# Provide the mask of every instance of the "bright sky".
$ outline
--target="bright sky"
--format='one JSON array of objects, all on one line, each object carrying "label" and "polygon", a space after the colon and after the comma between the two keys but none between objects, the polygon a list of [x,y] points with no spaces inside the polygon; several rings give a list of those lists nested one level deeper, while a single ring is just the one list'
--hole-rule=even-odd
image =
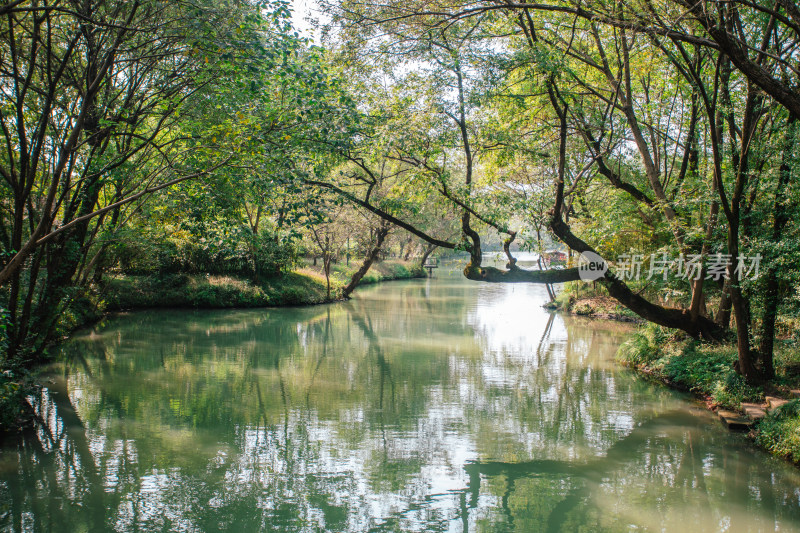
[{"label": "bright sky", "polygon": [[292,19],[294,27],[303,35],[316,39],[310,23],[307,19],[319,19],[320,15],[318,5],[316,0],[292,0],[292,4],[293,14]]}]

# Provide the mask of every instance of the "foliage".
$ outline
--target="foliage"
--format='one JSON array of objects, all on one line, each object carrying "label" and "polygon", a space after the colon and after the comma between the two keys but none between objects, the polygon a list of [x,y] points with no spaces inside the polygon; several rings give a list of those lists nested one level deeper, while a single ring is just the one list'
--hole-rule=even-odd
[{"label": "foliage", "polygon": [[[798,314],[799,206],[800,131],[792,73],[786,58],[798,38],[780,9],[739,3],[694,4],[683,11],[668,4],[594,2],[576,11],[571,1],[555,1],[552,9],[519,5],[473,6],[456,0],[432,14],[423,3],[339,1],[325,6],[332,18],[323,49],[299,37],[290,26],[286,1],[185,2],[100,0],[94,4],[41,10],[25,0],[6,7],[0,78],[8,97],[0,109],[5,144],[0,157],[0,287],[0,302],[9,312],[7,353],[33,363],[53,340],[103,309],[98,290],[107,274],[205,274],[249,278],[254,286],[292,270],[303,253],[322,260],[328,300],[336,297],[336,261],[369,252],[378,223],[397,226],[429,245],[470,254],[466,275],[479,281],[544,280],[546,275],[516,268],[511,256],[507,273],[481,264],[483,252],[502,244],[540,252],[556,239],[578,252],[595,250],[612,262],[612,274],[596,282],[632,314],[697,338],[721,340],[736,320],[738,369],[750,384],[773,376],[777,314]],[[762,276],[737,283],[702,273],[696,283],[679,274],[632,282],[616,258],[630,252],[643,256],[642,275],[647,274],[649,254],[730,256],[732,278],[742,256],[762,255]],[[728,357],[696,346],[709,360],[694,363],[690,352],[660,369],[690,388],[709,390],[725,404],[751,394],[723,370]],[[183,302],[263,301],[263,294],[237,295],[206,286]],[[631,344],[631,362],[650,365],[660,347],[650,332]],[[562,294],[556,304],[592,315],[595,305]],[[730,50],[731,35],[715,19],[733,21],[745,50]],[[575,269],[564,269],[564,279],[577,279]]]},{"label": "foliage", "polygon": [[681,338],[658,326],[652,324],[648,324],[639,328],[626,343],[622,345],[617,355],[619,361],[638,368],[675,386],[712,399],[714,403],[727,408],[738,409],[741,402],[756,401],[764,401],[764,392],[760,387],[748,385],[740,374],[735,371],[734,364],[737,359],[735,346],[705,344],[689,339]]},{"label": "foliage", "polygon": [[12,370],[5,370],[0,376],[0,434],[19,428],[29,423],[31,418],[31,410],[26,398],[33,390],[31,379],[24,374],[19,375]]},{"label": "foliage", "polygon": [[[318,304],[329,301],[323,273],[307,268],[296,272],[288,272],[254,281],[249,278],[230,275],[192,274],[181,272],[172,273],[163,271],[147,274],[112,275],[106,279],[103,290],[107,310],[124,310],[148,308],[244,308],[273,306]],[[425,275],[418,267],[395,261],[384,261],[376,264],[360,283],[369,284],[381,281],[421,277]],[[352,274],[353,268],[336,264],[332,272],[333,290],[331,296],[336,299]]]},{"label": "foliage", "polygon": [[166,307],[211,308],[258,307],[288,305],[303,305],[325,302],[325,286],[313,277],[292,273],[264,280],[257,284],[245,279],[228,276],[204,275],[192,275],[179,273],[156,276],[129,276],[113,277],[108,280],[106,288],[110,309],[133,309]]},{"label": "foliage", "polygon": [[[0,374],[0,434],[25,426],[31,421],[31,410],[26,398],[35,388],[29,375],[25,370],[15,365],[9,365],[9,361],[3,360],[0,366],[4,369]],[[0,308],[0,358],[5,356],[8,341],[7,337],[8,315],[5,309]]]},{"label": "foliage", "polygon": [[[466,276],[479,281],[529,280],[544,283],[548,276],[520,271],[501,273],[481,264],[488,231],[515,240],[525,249],[539,250],[554,237],[578,252],[598,251],[620,275],[598,280],[619,302],[644,319],[709,340],[722,340],[735,317],[738,368],[750,383],[773,376],[775,314],[795,301],[797,245],[798,112],[800,101],[786,67],[799,35],[776,3],[772,9],[743,2],[721,3],[696,2],[681,9],[665,3],[557,2],[545,6],[479,6],[457,1],[430,11],[425,3],[340,1],[324,4],[332,18],[330,43],[343,67],[351,73],[370,117],[368,132],[337,155],[350,163],[342,172],[316,180],[316,184],[403,226],[429,242],[472,254]],[[627,252],[644,257],[643,274],[647,275],[649,255],[706,257],[719,253],[732,258],[728,277],[736,277],[740,258],[762,254],[764,269],[760,277],[735,283],[702,273],[696,283],[679,273],[632,283],[616,259]],[[417,218],[423,204],[446,218],[461,218],[461,237],[432,234],[428,220]],[[736,35],[729,33],[729,21],[735,21]]]},{"label": "foliage", "polygon": [[758,425],[756,436],[756,443],[776,455],[786,458],[800,465],[800,400],[794,400],[770,412]]},{"label": "foliage", "polygon": [[579,282],[570,282],[563,284],[561,290],[557,290],[553,300],[544,304],[545,308],[569,313],[577,315],[634,322],[640,321],[639,317],[634,313],[614,299],[608,296],[607,292],[601,287],[593,287],[580,280]]},{"label": "foliage", "polygon": [[763,391],[758,387],[747,385],[743,377],[733,369],[736,358],[735,347],[727,346],[718,347],[712,346],[703,346],[690,343],[682,354],[676,357],[670,357],[663,365],[661,372],[671,381],[684,385],[691,391],[702,394],[709,394],[715,403],[725,407],[738,409],[741,402],[748,401],[762,402],[764,398]]},{"label": "foliage", "polygon": [[633,366],[637,366],[648,365],[660,359],[664,356],[663,350],[665,345],[665,341],[669,335],[667,331],[660,327],[655,325],[648,324],[639,328],[632,335],[620,348],[617,354],[617,359],[626,364]]},{"label": "foliage", "polygon": [[239,275],[253,278],[261,276],[268,277],[291,271],[297,263],[299,251],[296,243],[264,231],[254,235],[245,227],[230,227],[223,223],[209,228],[200,235],[192,232],[179,230],[166,237],[153,236],[149,238],[141,232],[130,234],[116,242],[111,251],[116,263],[112,268],[126,274],[194,273]]},{"label": "foliage", "polygon": [[[381,281],[407,279],[419,277],[426,277],[427,275],[423,268],[418,265],[411,265],[396,261],[383,261],[373,265],[365,276],[361,280],[359,284],[364,285],[377,283]],[[347,275],[347,269],[343,274]]]},{"label": "foliage", "polygon": [[572,305],[576,299],[575,295],[567,288],[567,284],[565,284],[564,289],[558,292],[553,302],[549,303],[548,306],[554,309],[558,309],[568,311],[571,309]]},{"label": "foliage", "polygon": [[0,205],[4,206],[0,227],[0,302],[9,311],[8,354],[28,365],[42,357],[47,346],[103,306],[89,305],[105,272],[121,268],[139,272],[178,271],[267,276],[291,270],[299,251],[291,232],[283,226],[292,219],[288,208],[284,214],[273,213],[271,203],[309,158],[299,156],[298,133],[331,111],[320,103],[329,76],[317,51],[291,30],[288,6],[282,1],[185,2],[101,0],[91,4],[41,9],[35,2],[17,2],[4,11],[2,84],[7,92],[0,114],[4,141],[0,159]]},{"label": "foliage", "polygon": [[101,319],[106,309],[106,303],[101,294],[95,291],[87,291],[77,288],[71,291],[70,300],[70,305],[65,307],[56,325],[55,333],[57,339],[63,339],[72,333],[77,329],[96,322]]}]

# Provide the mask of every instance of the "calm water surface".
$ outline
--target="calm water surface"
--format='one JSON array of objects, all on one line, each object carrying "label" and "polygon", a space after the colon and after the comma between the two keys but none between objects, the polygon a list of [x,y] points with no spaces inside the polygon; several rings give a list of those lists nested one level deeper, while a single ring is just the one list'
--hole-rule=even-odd
[{"label": "calm water surface", "polygon": [[363,289],[352,302],[319,307],[241,311],[156,311],[125,314],[80,335],[63,348],[62,360],[48,373],[49,386],[39,403],[46,426],[17,442],[5,443],[0,454],[0,527],[12,531],[586,531],[800,531],[800,472],[753,449],[742,435],[728,434],[717,420],[680,395],[649,384],[612,363],[615,351],[631,330],[619,324],[557,316],[540,308],[546,297],[542,287],[478,284],[440,273],[440,279],[390,283]]}]

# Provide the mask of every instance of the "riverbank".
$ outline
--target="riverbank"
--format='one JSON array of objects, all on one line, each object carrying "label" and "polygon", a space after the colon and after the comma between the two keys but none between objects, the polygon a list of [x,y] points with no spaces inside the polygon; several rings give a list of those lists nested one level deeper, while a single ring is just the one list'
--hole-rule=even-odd
[{"label": "riverbank", "polygon": [[[62,340],[66,340],[76,330],[99,321],[109,312],[155,308],[183,308],[206,309],[271,307],[313,305],[342,300],[341,291],[359,265],[333,265],[331,272],[331,295],[328,299],[326,280],[321,270],[310,265],[289,273],[255,282],[242,277],[195,274],[137,275],[112,275],[107,277],[98,292],[80,298],[62,314],[60,327]],[[0,375],[0,435],[22,429],[32,423],[32,412],[26,398],[37,391],[36,371],[25,368],[6,367]],[[425,271],[415,263],[389,260],[373,264],[369,271],[358,286],[387,281],[426,277]]]},{"label": "riverbank", "polygon": [[566,288],[557,294],[554,300],[544,305],[545,308],[575,315],[596,318],[636,323],[644,322],[640,317],[622,305],[616,300],[606,295],[596,294],[584,295],[574,292],[570,288]]},{"label": "riverbank", "polygon": [[[776,346],[775,359],[776,379],[762,386],[750,386],[733,368],[737,358],[735,345],[709,345],[651,324],[644,325],[623,344],[617,354],[618,361],[651,378],[676,389],[690,392],[703,401],[710,410],[717,411],[721,409],[747,414],[745,408],[754,404],[767,413],[763,418],[756,417],[749,435],[758,446],[775,455],[800,466],[800,401],[793,392],[800,388],[800,354],[790,342],[783,342]],[[770,405],[783,404],[770,410]]]},{"label": "riverbank", "polygon": [[[109,276],[103,288],[103,297],[108,311],[166,307],[211,308],[245,308],[320,304],[341,299],[341,291],[357,266],[334,265],[331,271],[331,297],[327,296],[326,280],[320,269],[309,266],[278,276],[264,279],[257,282],[242,277],[195,274],[170,274],[158,276],[143,276],[125,275]],[[372,266],[358,285],[363,285],[385,281],[425,277],[424,271],[413,263],[397,261],[383,261]]]},{"label": "riverbank", "polygon": [[[740,436],[721,431],[682,396],[647,384],[617,366],[612,357],[632,332],[624,323],[554,317],[540,306],[544,289],[538,285],[488,286],[437,270],[437,279],[364,286],[349,304],[215,312],[161,311],[125,314],[108,321],[101,330],[80,332],[63,350],[69,355],[51,365],[42,397],[46,426],[0,448],[5,461],[0,483],[16,489],[4,492],[10,523],[34,523],[43,530],[68,523],[71,529],[175,529],[175,523],[195,529],[282,530],[347,530],[349,524],[388,524],[402,530],[435,530],[447,525],[498,517],[486,530],[538,531],[545,524],[558,531],[680,530],[688,522],[694,531],[718,532],[720,520],[730,516],[739,530],[799,530],[800,508],[788,504],[800,483],[800,470],[757,452]],[[312,503],[287,514],[299,500]],[[380,503],[365,510],[364,499]],[[604,490],[591,490],[600,479]]]}]

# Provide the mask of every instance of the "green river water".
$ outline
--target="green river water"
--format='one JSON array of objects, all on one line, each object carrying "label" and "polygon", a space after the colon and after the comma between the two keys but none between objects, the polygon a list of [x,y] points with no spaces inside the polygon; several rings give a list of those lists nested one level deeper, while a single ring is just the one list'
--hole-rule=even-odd
[{"label": "green river water", "polygon": [[497,531],[549,532],[654,531],[677,532],[732,531],[800,531],[800,471],[753,448],[744,435],[728,433],[714,416],[694,405],[688,397],[649,383],[614,363],[615,350],[631,331],[629,325],[554,315],[540,307],[547,297],[542,286],[483,285],[442,273],[436,279],[387,283],[359,290],[353,301],[317,307],[226,311],[153,311],[122,314],[78,335],[61,349],[60,361],[44,375],[48,387],[36,401],[46,425],[14,442],[5,442],[0,452],[0,528],[11,531]]}]

